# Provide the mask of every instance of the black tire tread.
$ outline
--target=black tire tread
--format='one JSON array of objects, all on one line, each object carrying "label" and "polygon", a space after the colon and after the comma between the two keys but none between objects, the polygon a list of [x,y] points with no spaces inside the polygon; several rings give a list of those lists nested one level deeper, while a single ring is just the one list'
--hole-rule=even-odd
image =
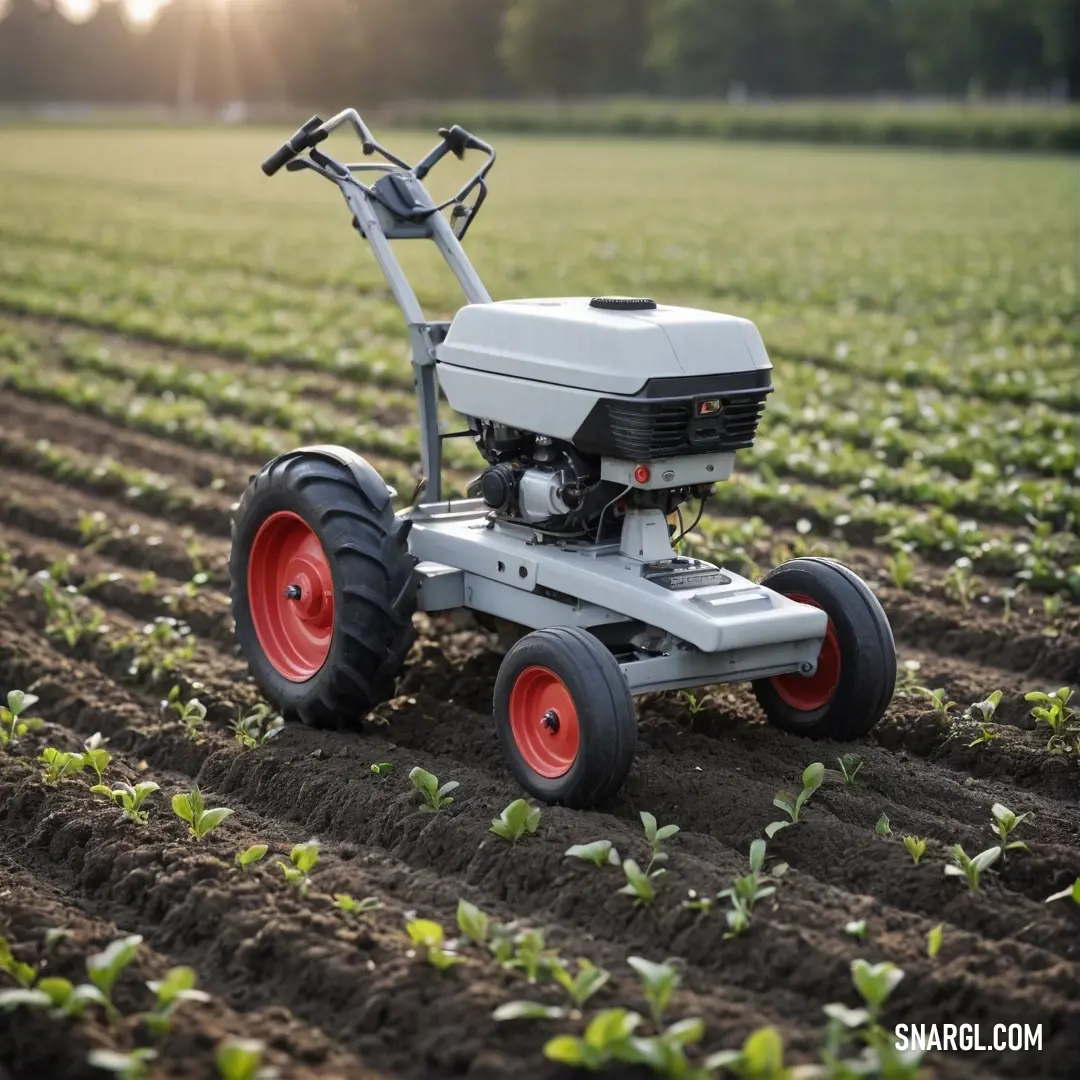
[{"label": "black tire tread", "polygon": [[792,570],[808,571],[839,603],[859,645],[860,668],[853,675],[849,657],[842,656],[840,685],[833,700],[808,717],[800,717],[780,700],[768,678],[753,682],[755,696],[771,722],[784,730],[807,737],[851,741],[865,736],[881,718],[895,693],[897,665],[894,639],[887,617],[870,589],[854,572],[836,560],[815,556],[795,559],[776,567],[761,583],[768,586],[775,575]]},{"label": "black tire tread", "polygon": [[[367,489],[369,480],[321,453],[298,453],[273,460],[255,475],[237,506],[232,526],[233,548],[230,558],[230,593],[237,632],[252,673],[264,694],[286,717],[316,728],[354,729],[373,708],[393,694],[399,673],[417,635],[412,622],[419,582],[414,570],[418,560],[409,553],[407,539],[411,524],[396,517],[388,494]],[[291,683],[277,676],[260,652],[247,609],[247,544],[263,519],[274,510],[286,508],[298,511],[317,532],[335,577],[335,623],[332,649],[322,670],[306,683]],[[248,519],[253,513],[258,519],[254,525]],[[277,505],[283,498],[292,505]]]}]

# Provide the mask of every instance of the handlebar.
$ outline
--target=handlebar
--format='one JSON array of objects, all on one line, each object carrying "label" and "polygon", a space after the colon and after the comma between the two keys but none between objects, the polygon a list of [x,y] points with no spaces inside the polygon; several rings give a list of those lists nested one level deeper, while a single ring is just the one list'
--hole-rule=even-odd
[{"label": "handlebar", "polygon": [[[364,156],[378,153],[391,164],[412,172],[421,181],[447,153],[453,153],[459,160],[463,159],[467,150],[477,150],[487,155],[487,160],[474,176],[450,202],[458,201],[481,182],[494,164],[496,155],[492,146],[458,125],[437,129],[441,141],[413,168],[378,143],[356,110],[348,108],[325,122],[318,116],[312,117],[285,143],[272,153],[262,164],[262,170],[266,176],[273,176],[282,168],[290,165],[299,154],[312,149],[323,141],[336,129],[348,122],[360,137]],[[346,177],[350,169],[319,153],[318,164],[323,168],[332,165],[331,173]]]}]

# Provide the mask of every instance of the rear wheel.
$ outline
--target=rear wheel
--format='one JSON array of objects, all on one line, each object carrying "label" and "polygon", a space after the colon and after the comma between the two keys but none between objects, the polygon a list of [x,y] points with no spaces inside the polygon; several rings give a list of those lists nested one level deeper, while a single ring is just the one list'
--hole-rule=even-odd
[{"label": "rear wheel", "polygon": [[580,628],[557,627],[538,630],[523,636],[507,653],[498,672],[494,697],[494,715],[501,748],[516,779],[528,793],[543,801],[575,807],[593,806],[611,797],[622,787],[632,765],[637,735],[633,699],[617,660],[597,638]]},{"label": "rear wheel", "polygon": [[894,694],[896,679],[896,652],[891,627],[877,598],[859,577],[836,561],[817,558],[800,558],[781,565],[765,577],[761,584],[795,601],[823,609],[829,619],[814,675],[789,674],[756,681],[752,686],[769,720],[784,730],[814,738],[855,739],[868,733],[883,715]]},{"label": "rear wheel", "polygon": [[415,562],[407,547],[409,523],[396,518],[387,487],[372,468],[357,458],[352,469],[322,454],[301,451],[273,460],[250,482],[234,517],[230,572],[232,608],[240,647],[262,692],[286,717],[319,727],[357,727],[372,708],[393,694],[396,680],[415,635],[411,619],[416,600]]}]

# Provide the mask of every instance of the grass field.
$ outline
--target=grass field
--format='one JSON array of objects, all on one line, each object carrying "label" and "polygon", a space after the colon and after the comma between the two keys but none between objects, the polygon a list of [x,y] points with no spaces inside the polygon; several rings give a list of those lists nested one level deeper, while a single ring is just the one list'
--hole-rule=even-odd
[{"label": "grass field", "polygon": [[[85,957],[127,933],[144,939],[116,988],[119,1021],[92,1005],[79,1020],[0,1010],[0,1078],[84,1077],[89,1050],[157,1045],[154,1077],[214,1077],[213,1050],[225,1037],[255,1037],[284,1077],[566,1076],[543,1056],[548,1038],[584,1030],[583,1018],[495,1021],[492,1010],[510,1000],[565,1001],[550,971],[534,985],[476,945],[462,945],[463,963],[441,973],[416,956],[403,927],[413,911],[455,934],[459,898],[543,934],[567,963],[586,957],[612,974],[583,1011],[622,1007],[650,1015],[629,956],[682,959],[666,1021],[701,1018],[703,1052],[738,1047],[754,1029],[776,1027],[791,1061],[819,1060],[828,1002],[858,1005],[851,960],[892,961],[906,972],[884,1013],[888,1023],[1042,1023],[1043,1051],[928,1056],[926,1076],[1068,1077],[1080,1049],[1080,903],[1044,900],[1080,877],[1080,724],[1052,736],[1023,695],[1080,682],[1080,335],[1076,166],[1067,159],[671,142],[501,139],[490,197],[466,243],[494,297],[627,293],[747,315],[758,323],[776,371],[758,441],[717,494],[697,541],[702,554],[753,575],[802,552],[842,558],[874,585],[892,623],[904,672],[891,710],[863,746],[816,745],[765,727],[747,687],[639,699],[639,757],[626,789],[604,813],[544,809],[538,833],[508,847],[487,826],[518,792],[499,759],[489,712],[497,658],[476,626],[427,619],[400,696],[379,710],[363,737],[291,728],[255,748],[234,737],[228,722],[260,700],[235,649],[225,588],[231,511],[252,472],[276,452],[314,441],[354,445],[403,493],[418,477],[410,368],[399,314],[333,187],[309,174],[264,179],[257,165],[281,140],[281,131],[10,131],[0,174],[0,691],[31,690],[43,725],[0,748],[0,934],[42,974],[85,980]],[[746,871],[749,844],[776,814],[770,800],[817,760],[829,771],[798,826],[778,833],[768,852],[791,866],[744,934],[728,937],[723,900],[704,913],[685,906],[689,889],[710,897]],[[127,824],[83,776],[43,784],[39,752],[76,751],[97,731],[109,739],[108,781],[157,782],[146,825]],[[651,906],[618,894],[624,873],[563,857],[568,846],[608,838],[622,854],[648,861],[640,811],[680,826]],[[988,870],[977,892],[943,871],[955,843],[972,855],[990,846],[995,803],[1031,816],[1015,835],[1028,843]],[[190,964],[213,1004],[180,1003],[169,1033],[153,1041],[138,1016],[154,1004],[142,981]],[[459,300],[433,249],[406,246],[399,252],[430,315],[450,316]],[[196,845],[168,801],[195,784],[234,815]],[[406,777],[415,764],[461,785],[449,811],[424,816]],[[270,861],[313,836],[322,846],[305,896]],[[159,704],[173,686],[209,709],[197,730]],[[451,487],[462,491],[480,459],[451,441]],[[403,132],[385,141],[416,158],[432,139]],[[854,748],[864,762],[852,786],[843,782],[837,758]],[[334,894],[378,899],[364,916],[339,911]],[[271,853],[245,872],[233,854],[259,842]],[[928,840],[917,866],[901,841],[906,834]],[[928,956],[927,933],[942,926],[941,953]],[[456,165],[434,187],[449,195]]]}]

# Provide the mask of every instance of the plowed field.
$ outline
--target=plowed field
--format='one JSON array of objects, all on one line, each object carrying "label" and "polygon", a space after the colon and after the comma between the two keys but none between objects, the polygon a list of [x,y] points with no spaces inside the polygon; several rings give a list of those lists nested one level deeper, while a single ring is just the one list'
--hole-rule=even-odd
[{"label": "plowed field", "polygon": [[[597,1010],[627,1008],[653,1021],[630,957],[674,961],[681,978],[663,1018],[704,1022],[694,1063],[769,1026],[781,1034],[788,1064],[820,1061],[827,1003],[859,1004],[851,961],[891,962],[904,972],[883,1013],[883,1024],[978,1024],[987,1043],[996,1023],[1041,1025],[1042,1049],[927,1053],[926,1077],[1073,1077],[1080,1061],[1080,902],[1046,899],[1080,878],[1080,722],[1051,739],[1024,694],[1080,684],[1080,380],[1075,167],[1054,160],[640,143],[506,141],[469,248],[495,296],[626,293],[746,314],[757,321],[773,358],[776,388],[758,438],[700,532],[699,551],[750,574],[804,552],[842,558],[874,586],[895,632],[903,674],[890,712],[863,745],[814,744],[767,727],[746,686],[639,698],[639,753],[627,787],[603,812],[543,808],[537,832],[510,846],[488,826],[519,793],[499,756],[490,711],[499,644],[465,618],[426,620],[399,693],[353,734],[290,728],[248,748],[229,725],[260,702],[234,644],[226,580],[231,510],[252,473],[274,453],[317,440],[354,446],[404,493],[418,476],[408,361],[395,310],[332,187],[310,176],[263,179],[257,168],[279,132],[10,131],[0,169],[0,702],[13,689],[37,696],[24,715],[42,720],[0,749],[0,935],[37,976],[87,981],[86,959],[127,934],[143,939],[114,987],[115,1017],[97,1003],[73,1019],[30,1004],[0,1012],[0,1079],[103,1077],[90,1052],[152,1047],[151,1077],[215,1078],[215,1052],[230,1039],[257,1039],[263,1060],[285,1078],[569,1077],[543,1050],[556,1034],[579,1034]],[[477,944],[459,944],[460,964],[439,972],[405,933],[410,919],[434,919],[454,939],[459,900],[543,935],[568,965],[584,957],[611,974],[578,1016],[495,1021],[493,1011],[510,1000],[569,1003],[549,973],[534,983]],[[743,934],[729,935],[725,899],[704,913],[685,906],[690,890],[709,898],[747,872],[747,852],[812,761],[827,769],[801,820],[768,842],[769,862],[790,865]],[[620,893],[624,871],[564,856],[568,846],[608,839],[623,857],[649,862],[640,812],[679,826],[649,906]],[[89,769],[47,783],[42,750],[78,753],[99,732],[110,755],[106,784],[155,782],[144,825],[124,819]],[[1009,838],[1027,843],[984,871],[979,889],[943,872],[957,843],[971,856],[995,844],[993,805],[1029,815]],[[152,979],[187,965],[209,1000],[179,1002],[167,1034],[148,1031]],[[430,251],[402,255],[430,314],[450,314],[456,301]],[[192,840],[169,800],[199,785],[209,805],[234,811],[204,840]],[[446,811],[423,814],[407,774],[416,765],[460,786]],[[312,838],[320,848],[306,891],[289,882],[274,862]],[[207,706],[194,738],[163,698]],[[451,485],[461,491],[477,459],[452,442]],[[854,751],[863,759],[853,784],[845,785],[837,758]],[[379,901],[351,916],[334,905],[340,894]],[[390,145],[412,157],[431,140],[404,134]],[[233,856],[258,843],[270,852],[245,870]],[[1001,700],[986,722],[969,711],[997,690]],[[901,838],[927,839],[917,866]],[[663,179],[655,164],[678,156],[677,176]],[[608,1076],[654,1075],[615,1063]],[[0,991],[20,985],[0,969]]]}]

